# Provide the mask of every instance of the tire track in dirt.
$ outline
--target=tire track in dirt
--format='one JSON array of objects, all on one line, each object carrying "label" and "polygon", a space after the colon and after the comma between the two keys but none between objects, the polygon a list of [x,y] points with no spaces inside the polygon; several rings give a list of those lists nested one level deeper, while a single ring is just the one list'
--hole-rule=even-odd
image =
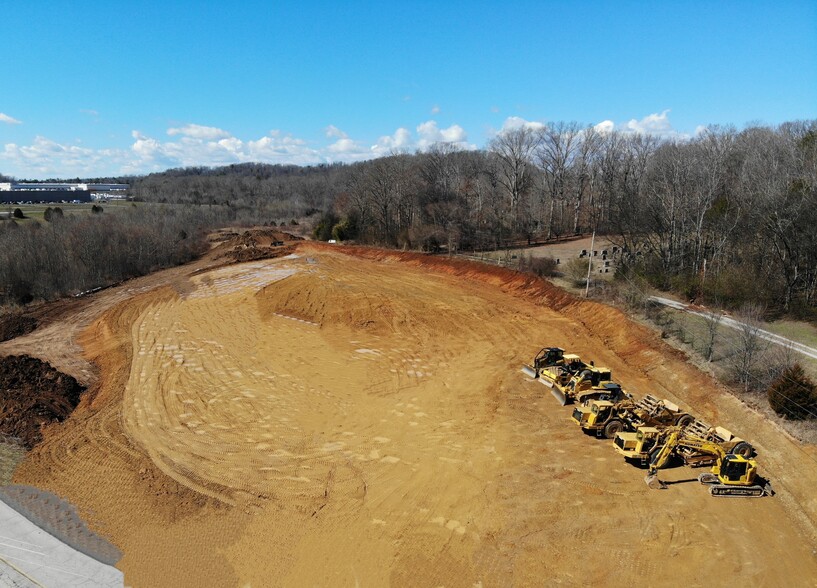
[{"label": "tire track in dirt", "polygon": [[[23,465],[19,481],[55,488],[87,512],[126,554],[120,565],[133,585],[476,585],[600,584],[609,582],[695,584],[726,574],[748,585],[810,584],[817,567],[786,503],[776,499],[748,501],[713,500],[698,484],[676,484],[664,493],[647,490],[642,472],[620,461],[607,443],[583,436],[542,386],[519,376],[518,365],[545,344],[560,345],[607,364],[626,386],[639,394],[669,388],[692,405],[708,381],[615,311],[574,299],[528,276],[441,259],[350,248],[351,257],[329,248],[304,245],[314,264],[297,257],[223,267],[118,305],[81,338],[90,359],[99,365],[102,383],[92,398]],[[704,408],[753,442],[755,437],[730,423],[735,407],[715,396]],[[689,472],[669,470],[667,476],[689,477]],[[778,457],[761,454],[762,467]]]}]

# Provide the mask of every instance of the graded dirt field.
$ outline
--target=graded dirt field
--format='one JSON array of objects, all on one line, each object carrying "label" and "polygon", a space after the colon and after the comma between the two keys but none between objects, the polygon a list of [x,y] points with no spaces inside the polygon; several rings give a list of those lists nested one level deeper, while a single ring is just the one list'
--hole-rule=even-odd
[{"label": "graded dirt field", "polygon": [[[726,582],[748,586],[813,586],[817,581],[814,523],[817,519],[817,464],[813,447],[800,445],[712,382],[651,333],[608,307],[575,299],[536,278],[477,264],[418,255],[301,243],[290,256],[217,267],[207,261],[157,274],[128,285],[129,293],[103,292],[77,314],[82,320],[61,319],[85,359],[70,360],[70,344],[56,345],[62,368],[91,387],[70,420],[51,429],[15,473],[15,482],[40,487],[71,500],[94,528],[122,550],[126,584],[137,586],[386,586],[697,585]],[[558,345],[608,367],[629,392],[670,398],[708,421],[731,429],[757,446],[762,473],[771,479],[778,496],[760,499],[713,499],[698,482],[672,484],[666,491],[649,490],[643,482],[645,472],[624,462],[607,442],[584,435],[543,386],[524,377],[518,369],[543,346]],[[39,329],[0,351],[48,353]],[[691,480],[698,472],[678,467],[661,474],[665,480]]]}]

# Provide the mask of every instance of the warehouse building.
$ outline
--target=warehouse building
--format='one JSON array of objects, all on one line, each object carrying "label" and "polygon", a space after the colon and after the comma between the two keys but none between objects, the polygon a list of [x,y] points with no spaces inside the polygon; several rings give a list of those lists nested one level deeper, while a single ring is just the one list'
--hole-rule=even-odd
[{"label": "warehouse building", "polygon": [[96,184],[90,183],[21,182],[6,182],[0,184],[0,203],[34,203],[43,202],[54,203],[89,202],[93,199],[125,199],[129,184],[100,183]]}]

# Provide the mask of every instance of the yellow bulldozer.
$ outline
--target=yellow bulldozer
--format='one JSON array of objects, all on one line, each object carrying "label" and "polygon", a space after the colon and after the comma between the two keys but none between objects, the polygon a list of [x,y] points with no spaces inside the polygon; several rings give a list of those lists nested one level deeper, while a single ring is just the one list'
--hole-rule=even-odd
[{"label": "yellow bulldozer", "polygon": [[565,354],[564,349],[556,347],[545,347],[540,350],[534,358],[532,365],[524,364],[521,371],[533,379],[539,379],[543,383],[558,380],[566,383],[573,375],[588,366],[576,354]]},{"label": "yellow bulldozer", "polygon": [[663,440],[663,445],[652,454],[649,472],[644,482],[652,489],[664,489],[668,486],[658,478],[657,472],[668,463],[671,456],[684,449],[699,454],[711,456],[714,462],[710,471],[699,475],[697,480],[709,488],[710,494],[714,496],[760,497],[774,494],[770,484],[757,476],[757,464],[755,460],[741,454],[727,451],[722,444],[693,435],[680,428],[673,428]]},{"label": "yellow bulldozer", "polygon": [[563,349],[556,347],[545,347],[535,357],[532,365],[523,365],[522,372],[550,388],[553,395],[563,406],[570,402],[585,403],[592,399],[607,400],[614,402],[627,398],[618,383],[612,382],[610,369],[593,366],[593,361],[588,365],[578,355],[565,353]]}]

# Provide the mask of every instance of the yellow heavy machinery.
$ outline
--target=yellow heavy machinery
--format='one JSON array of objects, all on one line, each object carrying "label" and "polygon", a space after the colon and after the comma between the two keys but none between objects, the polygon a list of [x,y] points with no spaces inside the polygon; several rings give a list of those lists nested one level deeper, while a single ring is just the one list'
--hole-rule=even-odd
[{"label": "yellow heavy machinery", "polygon": [[[619,384],[612,381],[611,372],[608,368],[595,367],[591,365],[586,367],[571,377],[565,384],[555,381],[550,384],[552,394],[562,406],[571,402],[585,405],[594,400],[603,400],[615,403],[628,397]],[[543,383],[548,384],[544,379]]]},{"label": "yellow heavy machinery", "polygon": [[697,480],[708,487],[712,496],[760,497],[773,494],[770,484],[766,482],[761,485],[758,478],[756,461],[743,455],[728,452],[718,443],[689,434],[684,429],[674,428],[665,438],[662,446],[655,451],[651,459],[649,472],[645,481],[650,488],[664,489],[668,486],[658,478],[657,473],[668,461],[672,455],[683,449],[699,454],[709,455],[715,461],[710,472],[700,474]]},{"label": "yellow heavy machinery", "polygon": [[535,357],[532,365],[523,365],[522,372],[550,388],[554,397],[564,406],[569,402],[583,403],[593,399],[607,400],[615,402],[625,398],[620,386],[612,381],[610,369],[595,367],[592,361],[588,366],[577,354],[565,354],[563,349],[556,347],[545,347]]},{"label": "yellow heavy machinery", "polygon": [[627,393],[625,398],[617,402],[612,402],[605,400],[592,400],[585,406],[577,406],[573,412],[572,418],[586,433],[593,433],[598,437],[615,438],[617,433],[627,431],[634,431],[643,426],[663,427],[674,426],[684,427],[696,420],[693,416],[681,410],[679,406],[666,399],[661,400],[649,394],[637,402]]},{"label": "yellow heavy machinery", "polygon": [[611,381],[611,373],[609,369],[595,367],[592,362],[588,365],[576,354],[565,354],[563,349],[555,347],[545,347],[535,357],[532,365],[524,365],[522,369],[523,373],[549,387],[555,398],[564,406],[569,402],[585,402],[593,398],[616,401],[624,397],[618,384]]},{"label": "yellow heavy machinery", "polygon": [[[684,431],[685,437],[701,439],[718,447],[725,453],[739,455],[747,459],[754,455],[754,448],[747,442],[735,436],[728,430],[718,427],[712,427],[701,421],[696,420],[684,427],[677,426],[671,427],[639,426],[635,431],[619,432],[615,434],[614,443],[615,450],[629,461],[645,466],[654,461],[669,437],[677,432]],[[697,466],[709,465],[715,462],[717,457],[711,452],[696,450],[692,445],[681,445],[676,452],[686,465]]]},{"label": "yellow heavy machinery", "polygon": [[533,365],[524,364],[521,371],[533,379],[539,379],[544,377],[543,383],[558,380],[566,382],[576,373],[587,366],[578,355],[572,354],[565,354],[563,349],[556,347],[545,347],[538,352],[533,361]]}]

